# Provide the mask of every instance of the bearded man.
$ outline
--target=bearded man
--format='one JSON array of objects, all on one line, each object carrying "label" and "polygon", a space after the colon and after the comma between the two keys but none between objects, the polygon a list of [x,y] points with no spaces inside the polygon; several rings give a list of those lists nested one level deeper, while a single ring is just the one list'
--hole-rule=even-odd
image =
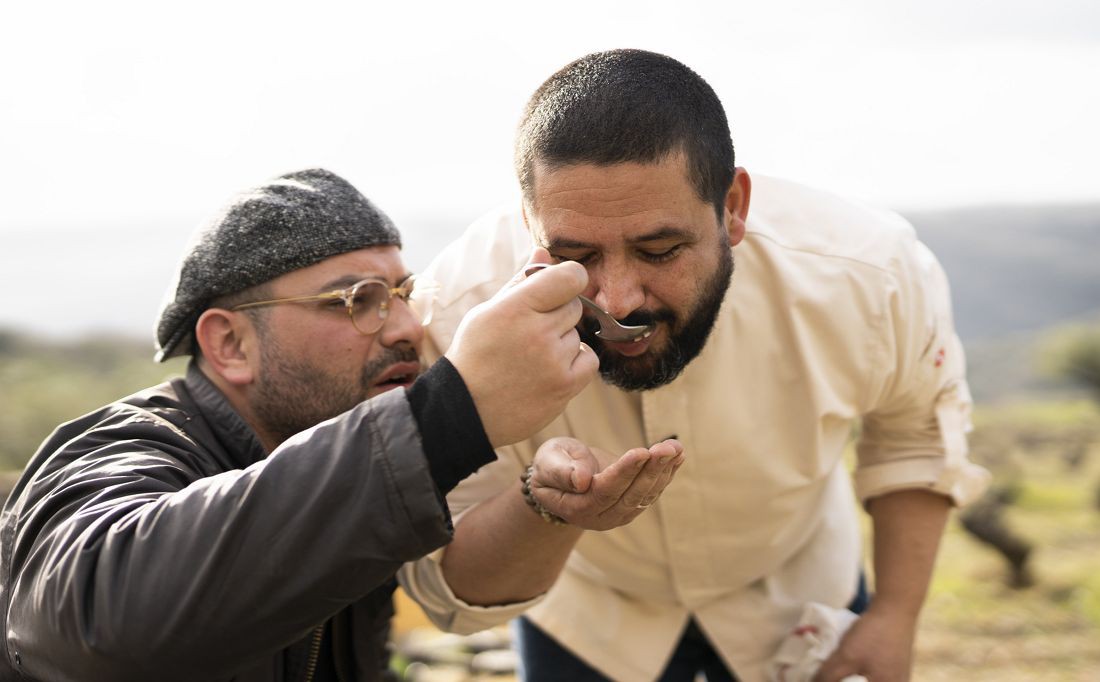
[{"label": "bearded man", "polygon": [[[854,491],[873,519],[875,597],[817,674],[824,681],[861,673],[875,682],[908,679],[915,626],[948,510],[975,497],[988,474],[967,462],[965,436],[969,401],[961,347],[953,330],[945,276],[902,218],[788,182],[751,176],[736,164],[725,112],[715,92],[692,70],[667,56],[631,49],[584,56],[553,75],[532,95],[520,124],[514,158],[523,201],[480,219],[427,269],[443,288],[428,339],[437,352],[449,349],[460,316],[506,281],[533,245],[544,246],[557,261],[581,263],[590,275],[584,294],[626,325],[654,325],[652,333],[622,343],[602,340],[586,314],[580,336],[599,354],[601,378],[571,400],[562,415],[528,441],[499,451],[499,460],[461,484],[449,497],[452,513],[460,514],[454,543],[401,572],[403,581],[441,627],[474,631],[528,611],[516,626],[525,679],[532,680],[763,680],[770,660],[807,605],[864,610],[857,506],[842,454],[857,421],[862,422]],[[612,453],[628,442],[677,438],[692,455],[662,497],[631,525],[597,534],[524,513],[519,477],[544,441],[565,434]],[[568,467],[543,478],[560,481],[556,490],[531,489],[533,499],[547,506],[561,499],[570,479]],[[491,533],[506,550],[491,560],[478,553],[476,538]]]}]

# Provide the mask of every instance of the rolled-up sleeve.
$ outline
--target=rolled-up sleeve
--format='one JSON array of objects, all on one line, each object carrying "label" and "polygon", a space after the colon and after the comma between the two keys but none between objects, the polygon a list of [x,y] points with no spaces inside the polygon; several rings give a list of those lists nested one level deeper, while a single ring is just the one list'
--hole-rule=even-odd
[{"label": "rolled-up sleeve", "polygon": [[[434,625],[444,631],[467,634],[503,624],[540,602],[545,595],[540,595],[530,600],[499,605],[481,606],[468,603],[456,596],[446,581],[441,564],[445,551],[443,547],[417,561],[405,564],[398,572],[398,579],[406,593],[419,604]],[[475,505],[511,487],[515,487],[520,474],[533,455],[527,442],[497,449],[498,459],[465,480],[447,496],[447,500],[456,525],[462,523],[462,516]]]},{"label": "rolled-up sleeve", "polygon": [[857,445],[856,492],[861,501],[904,489],[926,489],[949,497],[956,506],[963,506],[981,494],[990,480],[989,472],[968,460],[967,434],[970,429],[971,400],[965,376],[965,356],[954,329],[947,278],[932,253],[911,236],[900,244],[893,265],[879,335],[870,409],[864,416],[861,437]]},{"label": "rolled-up sleeve", "polygon": [[420,560],[406,565],[399,571],[399,580],[403,588],[419,605],[435,626],[443,631],[461,634],[469,634],[491,628],[511,620],[541,601],[545,595],[540,595],[530,600],[494,606],[480,606],[467,603],[454,594],[443,575],[441,564],[443,549]]}]

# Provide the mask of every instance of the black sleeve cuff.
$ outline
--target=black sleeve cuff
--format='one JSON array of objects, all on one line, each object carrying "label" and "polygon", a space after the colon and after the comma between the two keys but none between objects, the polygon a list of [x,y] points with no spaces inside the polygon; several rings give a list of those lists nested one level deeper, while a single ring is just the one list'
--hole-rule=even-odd
[{"label": "black sleeve cuff", "polygon": [[443,356],[406,391],[410,406],[418,425],[424,450],[432,477],[442,494],[446,494],[462,480],[496,458],[492,445],[488,440],[475,406],[463,379],[451,363]]}]

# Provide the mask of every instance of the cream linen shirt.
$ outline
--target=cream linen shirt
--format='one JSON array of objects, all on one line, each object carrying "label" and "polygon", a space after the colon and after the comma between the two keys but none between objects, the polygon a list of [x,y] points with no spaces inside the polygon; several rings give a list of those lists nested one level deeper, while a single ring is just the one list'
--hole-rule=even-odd
[{"label": "cream linen shirt", "polygon": [[[982,491],[989,474],[968,462],[965,435],[970,407],[962,348],[953,330],[946,276],[903,219],[785,181],[755,176],[746,236],[733,250],[737,268],[706,348],[673,383],[650,391],[628,393],[595,379],[552,424],[528,441],[501,450],[499,459],[459,485],[447,498],[455,515],[509,486],[519,494],[517,479],[542,441],[566,434],[615,454],[675,435],[684,445],[687,459],[658,502],[625,528],[583,534],[558,581],[542,599],[487,609],[462,603],[448,588],[438,567],[442,550],[402,570],[404,587],[442,628],[466,633],[499,624],[525,610],[535,623],[608,677],[618,680],[653,680],[662,671],[689,617],[694,617],[730,667],[745,682],[764,679],[764,666],[809,601],[842,608],[854,597],[861,561],[857,508],[842,453],[855,428],[862,422],[854,481],[859,500],[902,489],[932,489],[963,505]],[[443,285],[428,336],[436,350],[447,348],[464,313],[502,287],[525,263],[533,247],[517,205],[482,218],[435,260],[425,273]]]}]

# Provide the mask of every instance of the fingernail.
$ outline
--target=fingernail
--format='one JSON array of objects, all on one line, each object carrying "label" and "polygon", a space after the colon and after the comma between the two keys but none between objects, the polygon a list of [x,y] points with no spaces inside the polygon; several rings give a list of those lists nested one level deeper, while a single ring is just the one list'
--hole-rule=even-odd
[{"label": "fingernail", "polygon": [[578,490],[577,472],[576,467],[571,468],[570,480],[573,490]]}]

